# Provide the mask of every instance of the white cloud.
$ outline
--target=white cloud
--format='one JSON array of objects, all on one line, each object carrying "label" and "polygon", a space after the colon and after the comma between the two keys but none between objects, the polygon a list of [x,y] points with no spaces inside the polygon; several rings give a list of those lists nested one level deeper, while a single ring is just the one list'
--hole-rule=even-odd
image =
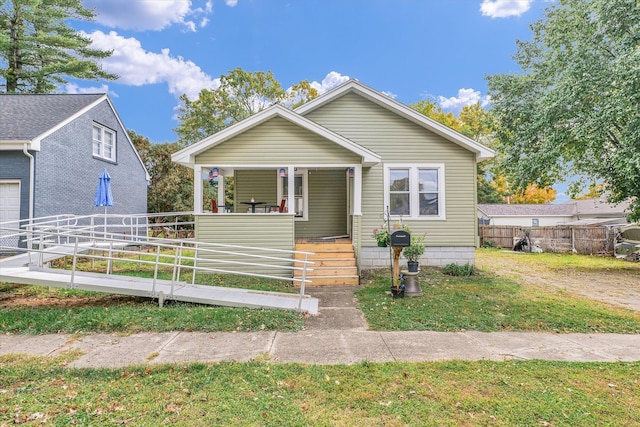
[{"label": "white cloud", "polygon": [[468,89],[463,88],[458,90],[458,95],[457,96],[447,98],[443,96],[438,96],[438,102],[443,109],[458,110],[467,105],[472,105],[480,102],[481,106],[485,107],[489,102],[488,96],[481,96],[481,93],[470,88]]},{"label": "white cloud", "polygon": [[482,15],[491,17],[492,18],[503,18],[513,16],[519,16],[528,11],[533,0],[483,0],[480,8]]},{"label": "white cloud", "polygon": [[[197,26],[193,20],[188,18],[192,17],[198,21],[203,22],[203,16],[212,13],[212,1],[205,2],[203,7],[192,9],[192,0],[85,0],[85,5],[90,8],[95,8],[97,22],[109,27],[133,30],[161,30],[175,24],[181,24],[191,31],[196,31]],[[203,1],[198,0],[198,4]]]},{"label": "white cloud", "polygon": [[88,35],[93,41],[92,48],[109,50],[113,48],[113,55],[100,62],[105,71],[119,75],[118,83],[135,86],[166,83],[170,93],[177,97],[185,93],[190,99],[196,99],[200,91],[204,88],[217,88],[219,84],[219,79],[213,79],[201,70],[196,64],[181,57],[171,57],[169,49],[164,49],[159,53],[145,51],[138,40],[134,38],[125,38],[112,31],[106,34],[98,30]]},{"label": "white cloud", "polygon": [[333,71],[325,76],[321,83],[314,81],[310,83],[311,87],[317,90],[319,95],[320,95],[341,84],[349,80],[349,76],[344,76],[337,72]]},{"label": "white cloud", "polygon": [[68,83],[64,85],[64,93],[73,94],[90,94],[107,93],[113,98],[118,97],[116,93],[112,91],[110,91],[108,85],[104,84],[99,86],[85,87],[81,87],[73,83]]},{"label": "white cloud", "polygon": [[239,0],[225,0],[225,4],[230,7],[233,7],[237,5],[238,1]]}]

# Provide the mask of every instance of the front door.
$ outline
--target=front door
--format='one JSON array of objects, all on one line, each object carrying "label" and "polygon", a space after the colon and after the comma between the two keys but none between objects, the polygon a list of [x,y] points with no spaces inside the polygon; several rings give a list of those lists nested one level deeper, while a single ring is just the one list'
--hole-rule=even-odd
[{"label": "front door", "polygon": [[[306,172],[306,181],[302,179],[302,198],[296,206],[296,214],[298,214],[298,205],[304,209],[301,216],[296,215],[295,228],[295,234],[297,238],[346,236],[348,232],[347,222],[348,216],[346,173],[345,169],[311,169]],[[296,188],[296,198],[298,198],[298,188]],[[298,182],[296,175],[296,184]]]}]

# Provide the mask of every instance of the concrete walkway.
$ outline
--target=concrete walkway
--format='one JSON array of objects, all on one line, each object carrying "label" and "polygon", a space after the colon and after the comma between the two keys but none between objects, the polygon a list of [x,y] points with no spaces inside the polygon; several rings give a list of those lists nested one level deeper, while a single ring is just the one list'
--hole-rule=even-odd
[{"label": "concrete walkway", "polygon": [[566,334],[506,332],[486,333],[473,331],[453,333],[431,332],[379,332],[369,331],[360,311],[356,309],[353,294],[354,288],[312,288],[309,293],[320,300],[320,314],[306,320],[304,330],[299,332],[199,333],[184,332],[144,333],[127,336],[112,334],[97,334],[78,337],[70,335],[0,335],[0,354],[24,353],[51,357],[70,350],[79,350],[84,354],[67,366],[74,367],[119,367],[141,364],[264,360],[274,363],[339,364],[351,364],[361,362],[469,360],[486,360],[536,359],[566,361],[640,361],[640,335],[608,334]]}]

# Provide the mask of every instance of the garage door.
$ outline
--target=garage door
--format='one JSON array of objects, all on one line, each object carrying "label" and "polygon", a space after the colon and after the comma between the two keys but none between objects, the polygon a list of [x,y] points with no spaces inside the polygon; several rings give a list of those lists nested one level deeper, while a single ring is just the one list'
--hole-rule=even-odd
[{"label": "garage door", "polygon": [[[0,180],[0,222],[12,228],[18,228],[18,223],[10,223],[20,219],[20,181],[7,181]],[[13,233],[4,229],[0,231],[0,249],[8,247],[18,247],[18,236],[4,237]],[[11,224],[6,224],[8,222]]]}]

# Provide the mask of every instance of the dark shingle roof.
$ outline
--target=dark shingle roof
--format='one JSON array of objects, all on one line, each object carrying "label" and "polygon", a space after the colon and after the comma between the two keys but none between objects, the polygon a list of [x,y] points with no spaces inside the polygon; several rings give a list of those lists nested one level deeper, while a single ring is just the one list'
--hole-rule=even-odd
[{"label": "dark shingle roof", "polygon": [[1,94],[0,99],[0,140],[15,140],[24,141],[31,140],[55,126],[100,98],[104,94]]}]

